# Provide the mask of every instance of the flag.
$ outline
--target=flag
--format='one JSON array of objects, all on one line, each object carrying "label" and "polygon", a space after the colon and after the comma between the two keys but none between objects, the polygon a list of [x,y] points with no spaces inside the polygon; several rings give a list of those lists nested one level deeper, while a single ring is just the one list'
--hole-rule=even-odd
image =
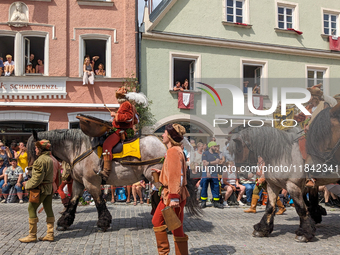
[{"label": "flag", "polygon": [[[295,123],[293,120],[294,120],[294,108],[291,108],[286,110],[286,115],[282,115],[279,113],[273,113],[274,125],[275,128],[282,130],[288,129],[289,127],[293,127]],[[282,124],[282,121],[283,121],[284,127]],[[288,120],[286,121],[283,120]]]},{"label": "flag", "polygon": [[189,93],[185,92],[178,92],[178,108],[183,109],[194,109],[194,93],[190,92]]},{"label": "flag", "polygon": [[329,42],[330,50],[336,51],[340,51],[340,41],[338,37],[329,36]]}]

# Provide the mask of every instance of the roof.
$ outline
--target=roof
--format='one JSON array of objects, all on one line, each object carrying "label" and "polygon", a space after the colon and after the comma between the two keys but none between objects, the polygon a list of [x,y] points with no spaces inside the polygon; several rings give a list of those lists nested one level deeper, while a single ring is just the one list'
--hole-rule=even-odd
[{"label": "roof", "polygon": [[176,1],[174,0],[162,0],[159,4],[151,13],[149,17],[151,22],[154,22],[160,15],[161,14],[162,14],[171,3],[172,2]]}]

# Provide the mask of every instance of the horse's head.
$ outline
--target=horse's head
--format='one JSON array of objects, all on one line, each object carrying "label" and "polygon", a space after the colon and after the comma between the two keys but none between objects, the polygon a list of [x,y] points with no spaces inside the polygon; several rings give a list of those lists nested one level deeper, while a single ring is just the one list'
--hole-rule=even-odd
[{"label": "horse's head", "polygon": [[232,155],[234,155],[234,159],[236,167],[243,165],[252,165],[256,164],[257,160],[251,148],[251,146],[248,142],[243,140],[241,136],[237,136],[232,138],[230,143],[229,146],[229,150]]},{"label": "horse's head", "polygon": [[37,158],[35,150],[35,142],[38,141],[38,136],[36,131],[34,129],[32,133],[32,136],[28,139],[27,144],[27,153],[28,159],[27,157],[28,162],[28,166],[34,165],[33,164],[33,163],[36,159]]},{"label": "horse's head", "polygon": [[307,153],[311,155],[314,164],[331,163],[340,162],[340,103],[332,108],[327,108],[320,112],[315,118],[311,124],[309,130],[307,134]]}]

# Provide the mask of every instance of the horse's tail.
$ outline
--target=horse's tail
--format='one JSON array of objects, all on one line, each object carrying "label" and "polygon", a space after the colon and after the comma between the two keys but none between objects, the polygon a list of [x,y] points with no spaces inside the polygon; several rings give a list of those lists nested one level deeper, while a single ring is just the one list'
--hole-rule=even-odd
[{"label": "horse's tail", "polygon": [[197,199],[197,194],[198,190],[196,186],[196,183],[194,179],[190,178],[190,173],[188,169],[187,176],[187,184],[186,186],[188,191],[190,195],[187,199],[186,202],[186,209],[188,213],[192,216],[202,216],[203,214],[203,212],[201,208]]}]

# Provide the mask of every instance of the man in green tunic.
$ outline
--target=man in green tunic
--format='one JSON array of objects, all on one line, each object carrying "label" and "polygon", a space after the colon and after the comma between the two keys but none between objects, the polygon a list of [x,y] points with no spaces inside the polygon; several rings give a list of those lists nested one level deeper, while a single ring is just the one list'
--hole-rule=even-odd
[{"label": "man in green tunic", "polygon": [[32,178],[26,182],[24,184],[26,190],[35,189],[40,189],[40,196],[39,203],[35,203],[29,202],[28,208],[29,216],[29,234],[27,237],[19,239],[19,241],[27,243],[37,241],[37,225],[38,219],[36,211],[40,204],[42,203],[47,216],[46,220],[47,224],[47,235],[38,239],[44,241],[54,241],[54,222],[55,220],[52,208],[52,200],[53,166],[53,162],[51,157],[51,153],[50,149],[51,145],[48,140],[42,140],[35,143],[35,151],[38,158],[34,162],[32,172]]}]

